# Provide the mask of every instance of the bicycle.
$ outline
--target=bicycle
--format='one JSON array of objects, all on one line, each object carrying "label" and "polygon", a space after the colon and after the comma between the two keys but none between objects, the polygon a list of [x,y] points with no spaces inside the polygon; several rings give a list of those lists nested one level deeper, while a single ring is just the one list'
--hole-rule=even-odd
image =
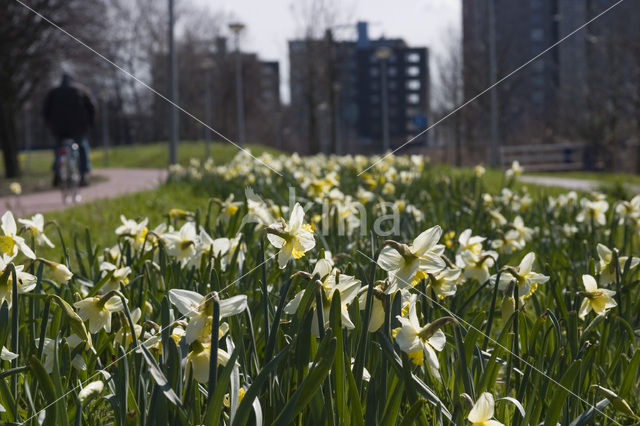
[{"label": "bicycle", "polygon": [[81,176],[80,169],[80,158],[79,145],[72,139],[63,139],[61,146],[56,150],[57,160],[57,168],[56,172],[60,180],[61,193],[64,204],[77,203],[81,202],[82,198],[79,192],[80,180]]}]

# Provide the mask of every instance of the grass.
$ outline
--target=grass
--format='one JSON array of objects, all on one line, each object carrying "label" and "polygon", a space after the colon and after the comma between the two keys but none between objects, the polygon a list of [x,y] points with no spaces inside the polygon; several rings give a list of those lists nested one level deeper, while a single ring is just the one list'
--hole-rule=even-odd
[{"label": "grass", "polygon": [[[142,145],[118,146],[109,149],[105,164],[105,151],[101,148],[92,149],[90,157],[93,168],[166,168],[169,162],[167,143],[155,143]],[[20,182],[24,194],[51,190],[53,154],[52,150],[39,150],[29,153],[21,152],[19,158],[23,175],[17,179],[4,179],[4,163],[0,162],[0,196],[10,195],[9,185],[13,182]],[[186,165],[191,158],[204,158],[206,150],[204,142],[183,141],[178,145],[179,164]],[[221,142],[211,143],[211,155],[217,164],[228,162],[238,152],[237,148],[230,144]],[[277,153],[277,150],[259,145],[249,145],[248,148],[256,155],[266,152]]]}]

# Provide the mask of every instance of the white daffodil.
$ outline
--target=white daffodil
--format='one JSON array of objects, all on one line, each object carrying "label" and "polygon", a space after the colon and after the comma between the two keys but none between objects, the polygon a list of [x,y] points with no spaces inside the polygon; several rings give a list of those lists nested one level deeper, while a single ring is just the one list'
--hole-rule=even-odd
[{"label": "white daffodil", "polygon": [[8,361],[12,361],[18,357],[18,354],[11,352],[5,347],[3,345],[0,351],[0,360]]},{"label": "white daffodil", "polygon": [[505,176],[508,178],[516,178],[520,176],[524,170],[518,161],[514,161],[509,169],[505,171]]},{"label": "white daffodil", "polygon": [[102,292],[106,293],[119,290],[121,286],[125,286],[130,282],[128,277],[131,272],[131,268],[127,266],[119,268],[115,265],[109,262],[103,262],[100,266],[100,270],[106,273],[113,272],[110,278],[104,285],[102,288]]},{"label": "white daffodil", "polygon": [[82,403],[91,398],[98,395],[103,391],[104,387],[104,382],[100,380],[91,382],[84,387],[78,394],[78,398]]},{"label": "white daffodil", "polygon": [[391,241],[381,250],[377,263],[381,268],[389,273],[389,278],[392,285],[387,289],[387,293],[395,292],[399,288],[406,288],[416,284],[420,281],[415,281],[417,271],[419,270],[427,274],[433,274],[438,272],[446,267],[446,262],[440,257],[444,251],[444,246],[437,244],[442,234],[442,229],[437,225],[426,230],[416,237],[412,244],[409,246]]},{"label": "white daffodil", "polygon": [[120,215],[122,225],[115,229],[115,233],[119,236],[124,236],[130,241],[135,249],[140,249],[146,241],[148,230],[147,225],[148,221],[147,217],[138,223],[134,220],[128,219],[123,215]]},{"label": "white daffodil", "polygon": [[305,253],[315,247],[315,240],[310,225],[303,223],[304,219],[304,211],[300,204],[296,203],[292,211],[288,222],[282,220],[273,224],[267,228],[267,237],[271,244],[280,250],[278,253],[278,262],[280,269],[283,269],[291,258],[298,259],[304,256]]},{"label": "white daffodil", "polygon": [[461,269],[453,268],[447,268],[435,274],[429,275],[428,288],[432,289],[435,294],[439,299],[443,299],[446,297],[455,295],[457,287],[457,283],[461,275]]},{"label": "white daffodil", "polygon": [[[205,340],[210,336],[211,332],[213,308],[213,296],[205,297],[196,292],[183,289],[171,289],[169,292],[169,300],[178,310],[183,315],[189,319],[185,332],[186,343],[190,344],[197,339]],[[220,313],[220,320],[230,316],[242,313],[247,307],[247,295],[238,295],[227,299],[222,299],[219,301]]]},{"label": "white daffodil", "polygon": [[495,405],[493,395],[487,392],[483,392],[480,396],[469,413],[467,418],[471,423],[472,425],[481,426],[505,426],[501,422],[492,419],[494,415]]},{"label": "white daffodil", "polygon": [[[44,356],[43,366],[47,373],[51,374],[53,370],[54,355],[55,347],[55,339],[45,338],[43,348],[43,358]],[[71,365],[77,370],[86,370],[86,364],[83,357],[78,353],[71,361]],[[76,335],[72,333],[66,340],[71,350],[72,350],[84,341]],[[36,346],[39,346],[40,339],[36,337]],[[60,345],[62,341],[58,340],[58,345]]]},{"label": "white daffodil", "polygon": [[259,224],[260,226],[265,227],[273,223],[275,219],[270,212],[266,202],[261,198],[250,188],[245,188],[245,194],[247,201],[247,207],[248,211],[246,219],[243,220],[246,222],[254,222]]},{"label": "white daffodil", "polygon": [[165,234],[164,238],[167,244],[168,253],[179,261],[183,267],[187,265],[190,261],[190,260],[196,256],[199,245],[199,240],[194,223],[192,222],[186,222],[180,229],[179,231]]},{"label": "white daffodil", "polygon": [[[120,327],[116,333],[114,340],[123,346],[127,346],[133,342],[133,337],[130,330],[128,322],[121,327]],[[142,332],[142,327],[139,323],[142,315],[142,310],[138,307],[130,312],[132,322],[134,323],[134,330],[137,338],[139,338]]]},{"label": "white daffodil", "polygon": [[123,303],[120,297],[116,296],[112,296],[107,300],[103,297],[90,297],[74,303],[74,307],[78,310],[78,314],[83,321],[89,321],[89,329],[91,333],[98,333],[103,327],[107,333],[111,333],[111,314],[120,311],[124,309]]},{"label": "white daffodil", "polygon": [[[608,283],[615,282],[616,278],[616,266],[613,260],[613,251],[604,245],[599,243],[597,246],[597,250],[599,258],[598,269],[600,276],[601,283]],[[629,257],[625,256],[618,257],[620,271],[623,272]],[[632,257],[630,262],[629,269],[635,268],[640,262],[640,258]]]},{"label": "white daffodil", "polygon": [[243,233],[238,233],[234,238],[229,239],[229,248],[226,253],[221,255],[221,267],[223,271],[227,269],[225,268],[232,262],[236,252],[237,252],[237,256],[236,261],[239,269],[243,269],[242,268],[246,255],[247,248],[245,243],[242,241]]},{"label": "white daffodil", "polygon": [[[348,329],[352,329],[355,327],[350,318],[348,312],[348,307],[357,296],[360,289],[361,281],[351,276],[343,274],[338,274],[333,267],[333,262],[329,259],[324,258],[317,261],[312,275],[320,277],[321,285],[321,289],[323,292],[323,316],[326,327],[330,321],[330,312],[331,302],[337,291],[340,295],[342,326]],[[284,312],[290,315],[295,314],[298,308],[304,294],[304,290],[296,294],[292,300],[285,306]],[[314,335],[318,335],[319,331],[317,315],[313,315],[312,324],[312,331]],[[315,303],[312,308],[315,312],[316,307]]]},{"label": "white daffodil", "polygon": [[586,222],[593,221],[594,224],[602,226],[606,225],[606,213],[609,207],[609,205],[606,201],[602,200],[598,201],[591,201],[584,198],[581,201],[581,205],[582,209],[577,215],[575,220],[578,222]]},{"label": "white daffodil", "polygon": [[[507,269],[500,274],[500,281],[498,284],[499,289],[503,291],[508,289],[511,281],[516,280],[518,287],[518,296],[522,298],[526,298],[532,295],[540,284],[546,283],[549,279],[549,277],[539,273],[532,271],[533,264],[535,260],[535,254],[531,252],[523,257],[518,267]],[[495,275],[491,277],[491,284],[495,285],[496,276]]]},{"label": "white daffodil", "polygon": [[203,227],[200,227],[199,242],[198,252],[202,256],[211,256],[215,259],[219,258],[224,255],[229,251],[231,243],[229,239],[225,237],[218,238],[214,239],[207,233]]},{"label": "white daffodil", "polygon": [[[30,291],[34,289],[38,280],[34,275],[24,272],[23,273],[24,265],[15,265],[18,294],[22,294]],[[0,307],[6,300],[7,304],[10,309],[12,305],[13,283],[13,274],[10,273],[6,282],[4,283],[0,282]],[[4,273],[7,267],[10,262],[10,258],[6,255],[2,255],[0,258],[0,274]]]},{"label": "white daffodil", "polygon": [[[211,343],[201,343],[198,341],[194,341],[191,351],[187,355],[186,359],[185,378],[189,377],[191,370],[195,380],[204,384],[208,383],[211,351]],[[217,365],[221,365],[226,366],[230,358],[230,354],[221,349],[218,349],[217,358]]]},{"label": "white daffodil", "polygon": [[599,315],[605,315],[609,309],[616,307],[617,303],[612,297],[617,293],[612,290],[602,288],[598,288],[595,278],[586,274],[581,276],[585,290],[584,294],[585,298],[582,302],[579,312],[579,318],[584,319],[589,312],[593,310]]},{"label": "white daffodil", "polygon": [[6,211],[1,218],[1,228],[4,234],[5,235],[0,236],[0,253],[6,255],[12,259],[17,256],[18,252],[22,252],[25,256],[31,259],[35,259],[36,257],[34,253],[29,246],[25,243],[24,238],[17,235],[17,226],[13,215],[11,211]]},{"label": "white daffodil", "polygon": [[45,234],[44,231],[44,219],[43,214],[37,213],[30,219],[19,219],[18,222],[25,226],[31,233],[36,242],[39,246],[46,245],[52,248],[56,247]]},{"label": "white daffodil", "polygon": [[411,295],[408,318],[397,316],[398,320],[402,326],[393,330],[393,335],[397,344],[402,351],[408,354],[412,361],[418,365],[423,365],[425,357],[431,374],[436,378],[440,378],[439,369],[439,363],[436,352],[442,350],[446,343],[446,338],[443,331],[434,323],[422,327],[418,320],[416,310],[416,295]]}]

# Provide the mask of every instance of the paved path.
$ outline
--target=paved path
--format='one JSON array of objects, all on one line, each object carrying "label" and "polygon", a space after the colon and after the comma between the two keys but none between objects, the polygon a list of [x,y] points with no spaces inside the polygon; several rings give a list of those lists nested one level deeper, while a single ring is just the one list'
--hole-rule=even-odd
[{"label": "paved path", "polygon": [[[546,186],[553,186],[565,188],[569,190],[589,191],[593,190],[597,190],[599,186],[603,183],[603,181],[564,177],[529,175],[524,175],[519,178],[523,182]],[[636,193],[640,193],[640,186],[636,185],[629,185],[631,190]]]},{"label": "paved path", "polygon": [[[91,174],[105,177],[105,180],[80,189],[83,202],[115,197],[121,195],[155,188],[165,181],[167,176],[167,170],[161,169],[96,169]],[[23,216],[39,212],[46,212],[60,210],[70,206],[63,203],[60,190],[53,190],[20,196],[18,206],[14,196],[0,197],[0,211],[5,212],[9,207],[16,215]]]}]

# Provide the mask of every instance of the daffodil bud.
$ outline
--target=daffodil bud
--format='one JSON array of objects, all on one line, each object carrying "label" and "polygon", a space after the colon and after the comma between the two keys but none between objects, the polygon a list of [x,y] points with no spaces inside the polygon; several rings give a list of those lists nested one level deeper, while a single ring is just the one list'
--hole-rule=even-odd
[{"label": "daffodil bud", "polygon": [[515,300],[513,297],[509,296],[510,297],[505,297],[502,302],[501,309],[501,314],[503,322],[507,322],[511,316],[515,311]]},{"label": "daffodil bud", "polygon": [[49,269],[52,275],[54,280],[62,283],[66,283],[72,278],[73,274],[66,265],[57,263],[43,258],[38,258],[38,260],[45,264]]}]

